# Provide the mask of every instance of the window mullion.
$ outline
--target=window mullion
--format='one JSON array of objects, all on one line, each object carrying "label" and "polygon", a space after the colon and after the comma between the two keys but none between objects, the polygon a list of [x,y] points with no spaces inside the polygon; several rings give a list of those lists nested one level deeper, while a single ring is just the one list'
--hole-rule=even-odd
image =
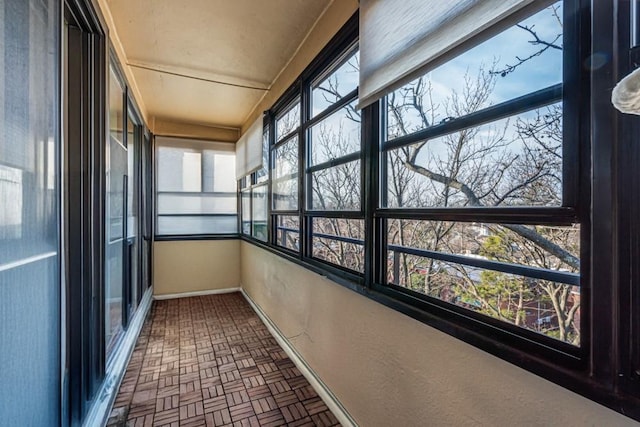
[{"label": "window mullion", "polygon": [[437,220],[461,222],[484,222],[514,224],[547,225],[570,225],[579,221],[577,212],[574,208],[552,207],[489,207],[467,208],[397,208],[377,209],[375,215],[379,217],[405,219]]},{"label": "window mullion", "polygon": [[364,253],[365,260],[364,279],[365,286],[370,287],[379,279],[379,271],[385,260],[385,255],[380,249],[380,240],[381,236],[375,223],[380,220],[373,216],[378,206],[380,176],[379,159],[380,136],[379,115],[379,103],[375,103],[363,110],[362,119],[362,131],[363,175],[363,195],[364,201],[363,205],[365,218],[364,229],[365,240]]},{"label": "window mullion", "polygon": [[563,84],[560,83],[523,96],[500,103],[460,117],[446,119],[439,123],[422,130],[385,141],[382,149],[386,151],[402,147],[422,141],[435,138],[505,118],[546,106],[562,100]]},{"label": "window mullion", "polygon": [[305,216],[308,196],[311,194],[311,180],[307,177],[305,172],[307,168],[308,160],[308,129],[303,125],[309,120],[311,104],[309,83],[301,80],[300,85],[300,98],[301,106],[300,110],[299,145],[299,160],[298,164],[299,194],[298,202],[300,231],[300,240],[301,246],[300,251],[300,255],[302,259],[310,257],[312,252],[311,223]]},{"label": "window mullion", "polygon": [[275,224],[272,213],[273,201],[273,146],[275,142],[275,133],[274,118],[270,111],[265,116],[266,126],[268,130],[268,139],[267,146],[268,144],[267,157],[267,186],[268,192],[267,196],[268,200],[267,212],[268,230],[268,242],[274,245],[277,237],[277,234],[275,228]]},{"label": "window mullion", "polygon": [[303,127],[307,128],[311,127],[325,119],[346,106],[352,102],[357,99],[358,89],[356,88],[350,93],[339,100],[312,118],[303,124]]}]

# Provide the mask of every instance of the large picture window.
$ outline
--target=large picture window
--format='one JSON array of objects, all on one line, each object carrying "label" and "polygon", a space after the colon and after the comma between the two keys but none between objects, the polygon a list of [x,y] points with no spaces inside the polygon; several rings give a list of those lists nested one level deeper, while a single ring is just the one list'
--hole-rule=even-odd
[{"label": "large picture window", "polygon": [[[576,346],[580,346],[580,229],[573,207],[562,196],[576,190],[565,185],[565,161],[562,89],[562,3],[558,1],[388,95],[384,103],[385,125],[382,142],[384,173],[380,215],[385,217],[387,245],[385,283],[392,289],[430,301],[437,300]],[[402,215],[404,210],[411,210],[411,216]],[[569,208],[560,212],[557,207]]]},{"label": "large picture window", "polygon": [[[242,191],[243,219],[246,234],[259,233],[251,224],[253,206],[268,206],[268,241],[259,245],[348,288],[527,369],[601,401],[621,403],[616,381],[629,381],[638,364],[630,360],[626,370],[613,370],[622,355],[637,354],[624,339],[629,331],[624,312],[633,309],[631,285],[622,282],[634,269],[618,270],[615,280],[611,275],[620,260],[632,261],[635,252],[618,225],[620,196],[612,187],[621,183],[623,198],[633,205],[633,179],[616,177],[622,163],[634,165],[634,155],[614,157],[616,132],[607,95],[596,100],[590,92],[596,88],[600,94],[611,90],[611,63],[595,62],[589,28],[596,6],[572,0],[541,2],[511,2],[492,7],[486,2],[464,2],[470,12],[456,15],[452,25],[446,12],[463,10],[445,2],[385,2],[362,0],[360,9],[264,116],[270,133],[269,178],[251,176],[251,185]],[[250,194],[262,182],[268,182],[266,197]],[[601,260],[592,252],[602,249],[614,252]],[[412,25],[416,26],[391,35],[388,30]],[[607,381],[606,399],[599,393]],[[419,64],[406,69],[401,62]],[[619,348],[611,345],[622,336]]]},{"label": "large picture window", "polygon": [[[358,109],[359,53],[357,43],[344,44],[331,60],[315,66],[271,111],[271,189],[270,216],[273,226],[272,245],[298,253],[300,259],[353,280],[368,279],[367,286],[392,297],[427,307],[431,304],[569,352],[579,353],[581,345],[581,260],[584,231],[578,212],[578,153],[574,136],[566,136],[575,119],[565,114],[563,2],[558,2],[522,13],[474,45],[469,43],[419,77],[386,94],[380,101],[362,111]],[[268,200],[261,191],[251,196],[242,192],[243,204],[255,211]]]},{"label": "large picture window", "polygon": [[265,116],[268,174],[259,172],[245,178],[241,196],[243,234],[271,250],[352,289],[497,354],[509,353],[510,361],[529,357],[579,368],[588,360],[592,321],[588,293],[591,277],[584,260],[589,258],[591,231],[589,220],[589,151],[578,94],[588,83],[577,68],[579,52],[563,47],[577,43],[581,53],[585,48],[577,38],[576,3],[567,1],[534,3],[505,18],[421,69],[363,100],[360,55],[366,54],[359,44],[356,17],[310,65]]},{"label": "large picture window", "polygon": [[162,137],[156,137],[157,181],[157,235],[190,235],[233,234],[237,233],[237,211],[235,171],[235,148],[233,144]]},{"label": "large picture window", "polygon": [[432,305],[542,343],[578,355],[582,344],[581,265],[585,229],[578,214],[579,152],[575,141],[575,117],[566,114],[564,9],[561,1],[514,15],[476,43],[468,43],[422,75],[392,91],[364,111],[357,108],[360,67],[358,44],[342,41],[331,57],[313,65],[270,112],[268,128],[273,134],[269,152],[271,186],[255,187],[266,180],[264,171],[251,176],[253,186],[241,192],[243,209],[252,210],[243,217],[244,232],[264,241],[263,222],[270,217],[272,230],[270,245],[294,253],[301,260],[351,280],[398,299],[426,308]]}]

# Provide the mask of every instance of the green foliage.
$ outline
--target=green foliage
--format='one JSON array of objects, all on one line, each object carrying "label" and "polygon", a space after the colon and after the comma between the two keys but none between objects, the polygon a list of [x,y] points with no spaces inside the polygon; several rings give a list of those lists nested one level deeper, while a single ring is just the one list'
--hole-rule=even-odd
[{"label": "green foliage", "polygon": [[[464,291],[460,299],[468,303],[479,300],[482,304],[481,312],[496,317],[515,323],[519,323],[525,320],[525,313],[522,308],[523,304],[533,299],[534,295],[527,285],[524,278],[489,270],[480,271],[480,281],[471,289],[465,290],[462,286],[459,290]],[[493,234],[485,238],[480,249],[480,254],[490,259],[503,260],[507,258],[510,248],[504,235],[498,234]],[[466,296],[470,291],[473,295]]]},{"label": "green foliage", "polygon": [[486,237],[480,249],[480,254],[490,259],[498,260],[503,259],[507,256],[507,247],[505,243],[505,239],[500,235],[496,234],[493,234],[487,237]]}]

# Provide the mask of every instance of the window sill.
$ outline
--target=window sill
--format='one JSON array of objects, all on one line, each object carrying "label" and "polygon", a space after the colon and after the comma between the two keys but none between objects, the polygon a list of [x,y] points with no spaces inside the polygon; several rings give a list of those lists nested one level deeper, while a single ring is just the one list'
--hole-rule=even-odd
[{"label": "window sill", "polygon": [[239,239],[239,234],[204,234],[202,235],[158,235],[154,236],[154,241],[181,241],[204,240],[232,240]]}]

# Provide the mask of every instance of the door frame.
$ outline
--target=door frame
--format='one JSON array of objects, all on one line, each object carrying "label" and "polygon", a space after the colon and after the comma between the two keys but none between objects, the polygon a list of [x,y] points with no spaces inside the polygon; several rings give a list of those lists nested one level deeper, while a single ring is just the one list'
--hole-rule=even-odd
[{"label": "door frame", "polygon": [[64,188],[62,200],[65,217],[63,225],[65,245],[63,251],[66,266],[64,288],[65,323],[63,329],[65,344],[63,350],[63,425],[80,425],[90,408],[92,402],[103,381],[105,372],[104,313],[104,210],[105,188],[104,184],[105,156],[103,149],[106,129],[106,55],[107,37],[102,28],[101,21],[88,0],[64,0],[63,5],[62,25],[69,24],[67,46],[63,46],[68,76],[64,84],[63,122],[66,126],[62,146],[65,168],[63,175]]}]

